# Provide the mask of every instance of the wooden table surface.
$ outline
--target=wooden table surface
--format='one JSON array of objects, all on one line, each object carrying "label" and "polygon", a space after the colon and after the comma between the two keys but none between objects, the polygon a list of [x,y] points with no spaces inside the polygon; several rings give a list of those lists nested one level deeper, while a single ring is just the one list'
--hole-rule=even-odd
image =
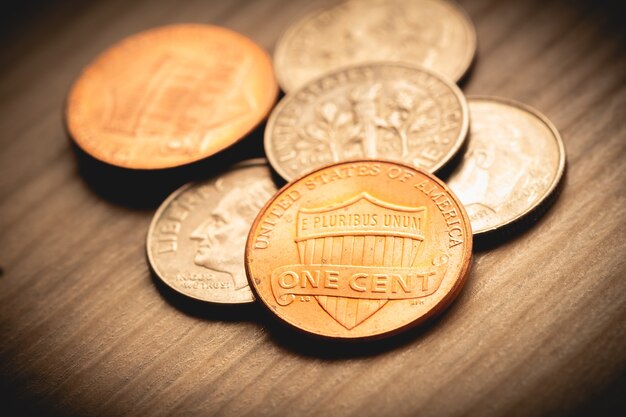
[{"label": "wooden table surface", "polygon": [[469,0],[461,2],[478,28],[478,58],[462,89],[468,94],[487,94],[514,98],[542,110],[560,130],[567,148],[568,170],[562,193],[550,210],[530,229],[477,250],[468,283],[453,306],[435,322],[390,341],[361,345],[340,345],[312,341],[280,326],[255,305],[223,308],[195,303],[167,291],[152,277],[145,256],[145,235],[154,210],[167,192],[190,178],[206,176],[237,159],[262,154],[260,130],[232,150],[189,169],[151,175],[134,175],[100,166],[73,150],[63,126],[64,97],[74,77],[103,48],[136,31],[173,22],[203,22],[226,26],[246,34],[271,51],[288,23],[324,2],[262,1],[135,1],[111,0],[98,2],[16,3],[14,11],[3,15],[0,74],[0,409],[18,415],[360,415],[486,416],[597,415],[623,412],[626,390],[625,166],[626,140],[626,33],[620,1]]}]

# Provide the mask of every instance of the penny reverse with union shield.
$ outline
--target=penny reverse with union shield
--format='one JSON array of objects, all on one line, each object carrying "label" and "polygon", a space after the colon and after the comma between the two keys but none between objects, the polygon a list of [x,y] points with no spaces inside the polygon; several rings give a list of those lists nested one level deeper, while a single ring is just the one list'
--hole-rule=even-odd
[{"label": "penny reverse with union shield", "polygon": [[178,292],[199,300],[218,303],[246,303],[254,300],[247,281],[243,262],[245,243],[250,226],[261,207],[277,190],[272,180],[269,167],[264,160],[251,160],[237,165],[217,178],[187,185],[172,194],[162,205],[154,216],[147,238],[147,253],[152,269],[163,282]]},{"label": "penny reverse with union shield", "polygon": [[552,123],[535,109],[512,100],[493,97],[477,97],[468,99],[472,123],[469,138],[468,149],[460,166],[453,172],[448,180],[448,185],[459,197],[465,206],[471,220],[472,228],[475,235],[490,233],[532,217],[533,213],[538,214],[551,202],[565,169],[565,149],[559,133]]},{"label": "penny reverse with union shield", "polygon": [[423,68],[391,63],[373,63],[343,69],[324,76],[285,96],[272,112],[265,129],[264,143],[267,156],[274,169],[284,178],[289,180],[310,170],[330,163],[361,158],[395,160],[411,164],[434,173],[451,160],[464,143],[469,125],[467,105],[464,95],[455,84],[432,72]]},{"label": "penny reverse with union shield", "polygon": [[473,25],[463,10],[453,2],[442,0],[359,0],[344,2],[312,13],[292,25],[280,39],[275,50],[274,60],[278,81],[284,91],[291,92],[324,74],[345,67],[374,61],[383,62],[399,62],[426,67],[442,74],[454,81],[458,81],[470,66],[476,49],[476,35]]},{"label": "penny reverse with union shield", "polygon": [[263,208],[251,228],[246,247],[245,266],[254,294],[278,317],[297,328],[316,335],[345,339],[360,339],[380,337],[416,325],[444,309],[456,296],[464,283],[471,261],[472,239],[470,224],[464,209],[454,194],[436,177],[408,165],[376,160],[356,160],[321,168],[286,185]]},{"label": "penny reverse with union shield", "polygon": [[195,24],[179,24],[152,29],[131,36],[110,47],[91,63],[74,83],[67,100],[66,121],[69,132],[79,147],[95,158],[110,164],[130,169],[158,169],[179,166],[205,158],[231,145],[242,138],[265,118],[275,101],[278,90],[269,56],[263,49],[245,36],[224,28]]}]

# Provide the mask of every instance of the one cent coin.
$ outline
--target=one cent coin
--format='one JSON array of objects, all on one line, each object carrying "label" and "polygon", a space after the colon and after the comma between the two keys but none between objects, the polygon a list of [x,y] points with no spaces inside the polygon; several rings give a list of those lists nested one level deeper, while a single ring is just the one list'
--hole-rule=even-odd
[{"label": "one cent coin", "polygon": [[157,169],[179,166],[205,158],[227,147],[242,138],[264,119],[276,100],[278,89],[268,54],[254,42],[240,34],[224,28],[194,24],[181,24],[152,29],[129,37],[107,49],[86,68],[75,82],[68,96],[66,111],[67,127],[75,142],[86,152],[95,158],[116,166],[135,169]]},{"label": "one cent coin", "polygon": [[266,127],[264,141],[266,153],[273,167],[284,178],[289,180],[319,166],[357,158],[379,158],[402,161],[434,173],[455,155],[465,140],[468,129],[468,112],[465,97],[455,84],[425,69],[400,64],[376,63],[348,68],[323,76],[282,99],[272,113]]},{"label": "one cent coin", "polygon": [[269,166],[261,159],[240,164],[217,178],[187,185],[176,191],[163,203],[154,216],[147,237],[147,253],[150,264],[156,275],[167,285],[176,291],[199,300],[217,303],[246,303],[254,300],[247,281],[243,262],[246,239],[250,226],[262,206],[277,190],[271,178]]},{"label": "one cent coin", "polygon": [[469,98],[471,121],[468,149],[461,164],[450,176],[448,184],[464,204],[470,217],[474,234],[485,234],[517,222],[533,213],[537,213],[548,204],[563,176],[566,160],[564,145],[557,129],[544,115],[526,105],[507,99],[491,97]]},{"label": "one cent coin", "polygon": [[454,299],[463,285],[469,269],[472,252],[472,235],[469,220],[462,205],[444,183],[426,172],[407,165],[377,160],[360,160],[336,164],[321,168],[286,185],[263,208],[252,226],[246,247],[245,262],[248,278],[255,294],[278,317],[297,328],[316,335],[346,339],[374,338],[390,334],[415,325],[441,311]]},{"label": "one cent coin", "polygon": [[338,5],[314,12],[292,25],[278,42],[274,56],[275,67],[279,83],[284,91],[290,92],[328,72],[344,67],[373,61],[394,62],[403,62],[428,68],[443,74],[454,81],[458,81],[470,66],[476,49],[476,37],[474,27],[464,11],[454,3],[440,0],[363,0],[342,2]]}]

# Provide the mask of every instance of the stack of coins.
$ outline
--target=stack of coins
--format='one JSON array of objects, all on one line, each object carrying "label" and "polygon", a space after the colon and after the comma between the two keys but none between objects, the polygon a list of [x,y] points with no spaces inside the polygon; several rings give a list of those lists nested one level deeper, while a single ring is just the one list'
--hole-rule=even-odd
[{"label": "stack of coins", "polygon": [[[509,99],[490,97],[466,97],[456,83],[465,77],[476,50],[476,31],[464,10],[446,0],[351,0],[310,14],[292,24],[277,43],[273,60],[253,41],[228,29],[187,23],[154,29],[126,38],[100,55],[77,79],[68,97],[66,118],[69,132],[79,146],[96,159],[126,169],[162,169],[185,165],[211,156],[243,138],[269,115],[264,136],[266,159],[241,161],[222,174],[186,185],[172,194],[156,212],[147,236],[147,257],[155,274],[172,289],[194,299],[214,303],[246,303],[258,300],[280,319],[309,334],[349,340],[383,337],[416,325],[441,312],[458,295],[469,272],[474,236],[500,236],[541,213],[552,199],[565,171],[565,152],[559,133],[547,118],[534,109]],[[280,191],[273,179],[272,170],[289,182]],[[278,84],[286,94],[276,106]],[[443,171],[450,173],[445,182],[434,175]]]}]

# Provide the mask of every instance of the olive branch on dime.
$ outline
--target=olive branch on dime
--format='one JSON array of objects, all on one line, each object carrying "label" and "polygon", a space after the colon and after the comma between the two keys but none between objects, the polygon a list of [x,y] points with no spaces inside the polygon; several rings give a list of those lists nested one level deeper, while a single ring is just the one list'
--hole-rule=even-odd
[{"label": "olive branch on dime", "polygon": [[298,142],[297,149],[310,149],[311,147],[324,148],[330,152],[333,161],[338,162],[341,160],[341,155],[343,147],[356,139],[359,134],[361,129],[359,125],[354,123],[354,118],[351,112],[346,110],[341,110],[334,102],[328,101],[320,105],[316,110],[317,116],[313,122],[299,130],[298,135],[303,141]]}]

